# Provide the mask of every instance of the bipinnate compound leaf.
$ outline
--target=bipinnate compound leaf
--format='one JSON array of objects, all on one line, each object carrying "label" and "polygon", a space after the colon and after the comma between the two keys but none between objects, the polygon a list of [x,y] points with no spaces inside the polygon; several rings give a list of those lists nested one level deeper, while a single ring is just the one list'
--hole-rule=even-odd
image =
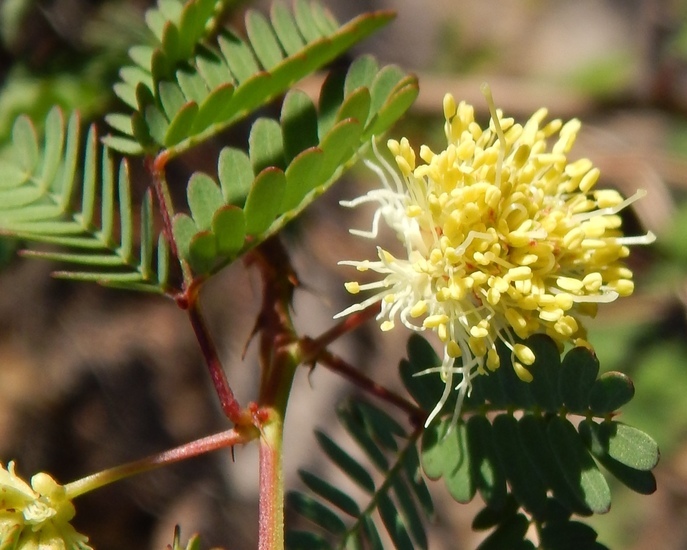
[{"label": "bipinnate compound leaf", "polygon": [[[427,487],[420,473],[416,447],[421,431],[417,429],[409,433],[387,413],[367,402],[350,399],[337,409],[339,420],[366,457],[365,461],[355,459],[321,431],[316,432],[317,441],[327,457],[346,475],[366,492],[368,499],[364,504],[344,492],[343,487],[333,485],[315,474],[303,471],[299,471],[302,481],[319,499],[292,492],[286,502],[291,510],[308,519],[321,530],[328,532],[327,539],[316,538],[317,542],[335,539],[337,548],[384,548],[377,526],[382,524],[395,549],[428,549],[428,541],[423,522],[434,513]],[[298,545],[309,540],[304,531],[287,534],[287,548],[304,548]],[[373,475],[384,478],[380,484],[373,482]]]},{"label": "bipinnate compound leaf", "polygon": [[[459,502],[468,502],[478,491],[487,507],[476,520],[476,528],[495,528],[480,548],[508,548],[533,547],[526,535],[530,522],[546,528],[549,537],[546,548],[578,548],[560,543],[552,544],[554,534],[566,533],[579,547],[602,548],[593,529],[570,519],[572,515],[583,516],[609,511],[612,493],[600,467],[637,492],[647,495],[656,489],[656,481],[651,471],[660,457],[655,441],[641,430],[613,420],[619,408],[629,402],[634,394],[632,383],[624,374],[609,373],[599,376],[599,364],[593,352],[586,347],[574,348],[562,355],[548,336],[536,335],[522,342],[532,350],[536,359],[529,368],[535,379],[530,383],[522,382],[512,371],[512,354],[508,346],[497,344],[501,365],[495,372],[487,372],[471,380],[471,389],[456,417],[452,400],[446,403],[443,413],[426,428],[421,440],[421,463],[426,476],[434,480],[442,479],[452,497]],[[417,334],[408,339],[408,358],[400,362],[400,374],[406,388],[427,415],[442,397],[446,387],[435,371],[441,361],[432,347]]]},{"label": "bipinnate compound leaf", "polygon": [[[217,26],[221,13],[231,2],[216,3],[208,0],[174,1],[175,9],[166,8],[167,1],[160,0],[158,7],[149,10],[146,19],[157,40],[155,48],[134,47],[129,54],[136,65],[122,69],[114,92],[134,111],[129,127],[119,119],[107,118],[118,135],[105,138],[108,144],[126,151],[154,153],[162,148],[172,157],[217,134],[285,92],[289,87],[328,63],[387,23],[392,17],[391,12],[379,11],[358,16],[341,27],[319,3],[297,0],[292,13],[282,1],[275,2],[268,17],[249,9],[246,15],[246,41],[236,33]],[[392,102],[387,102],[391,71],[385,71],[383,80],[377,84],[380,123],[372,126],[366,138],[383,131],[400,115],[399,104],[409,104],[417,93],[407,89]]]},{"label": "bipinnate compound leaf", "polygon": [[[237,148],[226,147],[220,152],[217,170],[219,183],[204,173],[193,174],[189,182],[187,193],[191,223],[184,214],[175,218],[175,234],[181,259],[187,261],[196,274],[202,275],[214,272],[276,233],[328,188],[351,165],[370,147],[370,124],[377,124],[378,117],[385,109],[392,108],[395,114],[391,123],[409,107],[417,92],[417,81],[412,77],[403,77],[400,82],[401,88],[377,85],[376,90],[384,89],[387,95],[376,102],[377,110],[370,110],[370,88],[359,86],[346,96],[342,91],[333,124],[322,134],[324,126],[318,119],[319,114],[312,101],[300,91],[289,91],[284,99],[279,120],[263,117],[257,119],[251,127],[247,153]],[[374,68],[365,81],[372,88],[380,77],[388,84],[389,74],[402,75],[399,70],[381,71],[374,60],[368,59],[364,66]],[[230,205],[242,211],[242,219],[235,214],[240,227],[232,228],[223,214],[222,223],[214,222],[216,213]],[[333,79],[343,87],[346,80]],[[245,240],[239,245],[238,240],[243,232]],[[225,237],[222,231],[229,231],[230,235]],[[195,225],[195,234],[189,234]]]},{"label": "bipinnate compound leaf", "polygon": [[[82,266],[77,269],[64,269],[55,274],[60,277],[79,280],[95,281],[105,285],[163,293],[167,288],[168,264],[168,245],[162,234],[157,237],[153,225],[151,193],[146,193],[137,214],[132,202],[127,161],[116,163],[108,148],[100,147],[94,126],[90,128],[84,144],[81,139],[79,116],[73,113],[65,123],[62,112],[54,107],[46,119],[44,138],[40,141],[29,118],[21,117],[15,122],[12,141],[0,162],[0,231],[28,242],[40,242],[54,246],[49,250],[27,250],[24,254]],[[101,198],[96,206],[96,197]]]}]

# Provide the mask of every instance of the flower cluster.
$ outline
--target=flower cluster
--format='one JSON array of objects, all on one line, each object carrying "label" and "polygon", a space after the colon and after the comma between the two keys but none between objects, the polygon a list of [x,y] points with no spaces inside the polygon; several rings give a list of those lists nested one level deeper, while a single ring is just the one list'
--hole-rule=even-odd
[{"label": "flower cluster", "polygon": [[13,462],[9,462],[6,469],[0,465],[0,548],[11,550],[93,550],[87,543],[88,538],[76,532],[69,522],[75,516],[75,509],[68,497],[66,489],[45,473],[38,473],[32,477],[30,486],[16,475]]},{"label": "flower cluster", "polygon": [[500,339],[511,351],[515,372],[524,381],[533,380],[528,367],[536,361],[532,350],[519,341],[541,331],[560,343],[586,344],[586,334],[579,317],[594,315],[599,304],[633,293],[632,273],[621,261],[629,254],[628,245],[650,243],[654,236],[623,237],[618,212],[645,194],[640,191],[625,201],[615,190],[594,190],[600,171],[586,158],[570,162],[568,156],[580,128],[579,120],[544,122],[548,111],[540,109],[522,126],[495,109],[489,95],[491,122],[484,130],[475,120],[473,107],[446,94],[443,102],[447,148],[437,154],[424,144],[419,150],[420,163],[407,139],[387,142],[397,167],[390,166],[377,151],[378,164],[367,163],[381,177],[383,187],[342,205],[352,207],[367,203],[377,203],[371,232],[351,230],[358,235],[376,239],[381,221],[389,225],[406,248],[397,256],[378,246],[378,261],[345,261],[340,263],[380,274],[382,279],[369,283],[350,282],[345,285],[351,294],[372,290],[373,295],[339,313],[341,317],[380,301],[381,330],[391,330],[398,318],[409,329],[435,331],[445,348],[442,366],[424,372],[439,372],[445,383],[445,392],[427,422],[438,414],[453,388],[459,391],[456,416],[475,376],[500,367],[496,344]]}]

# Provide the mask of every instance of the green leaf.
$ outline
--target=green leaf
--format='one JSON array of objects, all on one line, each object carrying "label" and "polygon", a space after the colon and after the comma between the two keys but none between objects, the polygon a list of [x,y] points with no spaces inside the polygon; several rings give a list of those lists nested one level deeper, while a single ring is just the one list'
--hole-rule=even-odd
[{"label": "green leaf", "polygon": [[330,550],[331,546],[327,542],[325,538],[320,535],[311,532],[303,531],[287,531],[285,534],[285,547],[289,550],[300,550],[304,549],[313,550]]},{"label": "green leaf", "polygon": [[311,12],[317,26],[323,36],[326,36],[335,33],[339,26],[339,25],[332,13],[319,3],[317,2],[311,2]]},{"label": "green leaf", "polygon": [[319,148],[324,151],[324,158],[321,173],[323,177],[328,177],[335,173],[338,168],[352,156],[354,149],[360,148],[360,143],[362,128],[360,124],[354,120],[349,119],[338,122],[324,137]]},{"label": "green leaf", "polygon": [[210,229],[215,212],[225,205],[223,196],[219,187],[210,176],[196,171],[192,176],[189,181],[187,192],[189,205],[192,217],[199,231],[204,231]]},{"label": "green leaf", "polygon": [[222,54],[228,65],[236,81],[241,85],[260,70],[250,48],[236,35],[228,31],[224,31],[219,38],[219,44]]},{"label": "green leaf", "polygon": [[[136,290],[162,292],[167,282],[157,279],[158,271],[152,269],[155,239],[153,227],[150,195],[145,194],[138,214],[132,207],[129,173],[126,161],[115,164],[109,150],[101,148],[94,126],[90,127],[85,141],[81,141],[79,117],[74,113],[66,122],[59,109],[53,109],[47,116],[44,135],[40,144],[30,122],[22,116],[14,125],[15,142],[9,145],[0,170],[11,178],[0,190],[0,229],[4,234],[16,236],[27,242],[39,242],[54,245],[56,249],[49,252],[26,252],[29,256],[54,259],[87,267],[85,271],[64,270],[56,273],[58,277],[90,281]],[[95,201],[100,196],[100,213],[95,214]],[[133,226],[136,216],[140,219],[140,231]]]},{"label": "green leaf", "polygon": [[173,227],[174,241],[176,242],[179,254],[182,259],[189,259],[190,244],[193,237],[198,231],[198,229],[193,219],[186,215],[181,213],[175,215],[173,222]]},{"label": "green leaf", "polygon": [[298,472],[301,479],[309,489],[332,504],[340,509],[347,514],[355,518],[361,515],[360,509],[354,500],[342,491],[319,477],[312,474],[306,471],[300,470]]},{"label": "green leaf", "polygon": [[324,163],[324,155],[321,149],[314,148],[304,151],[295,158],[288,167],[285,173],[286,181],[286,186],[281,210],[285,212],[298,207],[309,192],[322,182],[322,167]]},{"label": "green leaf", "polygon": [[293,55],[303,48],[304,44],[303,39],[298,30],[294,19],[291,13],[282,1],[278,0],[272,3],[271,10],[271,21],[275,32],[283,48],[289,56]]},{"label": "green leaf", "polygon": [[478,550],[503,550],[501,549],[518,550],[528,548],[534,549],[534,545],[528,541],[524,544],[524,539],[529,528],[529,520],[522,514],[518,514],[505,522],[500,524],[495,531],[491,534],[478,546]]},{"label": "green leaf", "polygon": [[541,530],[541,546],[549,550],[577,550],[592,549],[597,538],[597,533],[593,528],[585,524],[575,521],[568,521],[564,522],[547,522]]},{"label": "green leaf", "polygon": [[361,415],[357,414],[355,409],[345,406],[337,408],[337,415],[341,423],[365,453],[370,460],[377,468],[383,472],[387,471],[389,467],[388,461],[368,432]]},{"label": "green leaf", "polygon": [[490,422],[484,416],[474,415],[468,420],[467,427],[468,446],[471,456],[471,476],[477,489],[486,503],[493,509],[501,509],[505,504],[507,495],[506,476],[495,449],[497,443],[494,439]]},{"label": "green leaf", "polygon": [[538,406],[547,411],[554,412],[558,411],[563,401],[560,392],[559,382],[561,367],[561,357],[555,343],[550,337],[543,335],[535,335],[527,339],[526,344],[533,352],[536,360],[532,366],[532,372],[536,373],[530,385],[530,391]]},{"label": "green leaf", "polygon": [[471,525],[473,530],[480,531],[489,529],[507,521],[515,517],[519,509],[519,504],[512,494],[509,493],[503,506],[499,508],[494,508],[488,505],[475,515]]},{"label": "green leaf", "polygon": [[634,386],[629,377],[622,373],[616,372],[609,372],[601,375],[595,382],[591,389],[590,394],[589,401],[592,412],[599,415],[603,415],[611,413],[617,410],[630,401],[634,396]]},{"label": "green leaf", "polygon": [[426,517],[432,519],[434,515],[434,508],[430,493],[425,482],[420,465],[420,460],[415,445],[408,448],[403,460],[403,465],[407,480],[412,490]]},{"label": "green leaf", "polygon": [[218,253],[227,256],[235,254],[240,250],[244,243],[246,234],[246,228],[244,214],[242,210],[234,206],[229,205],[223,207],[218,210],[213,217],[211,228],[217,239],[217,249]]},{"label": "green leaf", "polygon": [[265,17],[256,11],[249,10],[246,17],[246,30],[251,44],[259,61],[264,68],[268,70],[281,62],[283,57],[283,53],[275,35],[269,23]]},{"label": "green leaf", "polygon": [[415,547],[405,526],[400,516],[397,511],[396,507],[386,493],[381,493],[378,497],[378,507],[381,519],[387,531],[393,542],[395,548],[405,550],[413,550]]},{"label": "green leaf", "polygon": [[373,56],[369,55],[364,55],[356,59],[352,64],[346,76],[344,87],[344,96],[347,97],[360,88],[370,88],[374,78],[380,70],[377,62]]},{"label": "green leaf", "polygon": [[587,505],[585,495],[577,483],[570,483],[559,464],[551,445],[547,432],[547,428],[549,419],[525,414],[518,422],[519,434],[528,458],[534,464],[539,476],[547,487],[551,490],[556,500],[568,509],[579,515],[586,516],[591,515],[592,511]]},{"label": "green leaf", "polygon": [[452,426],[449,421],[434,423],[427,428],[423,434],[421,459],[423,468],[427,476],[431,479],[437,479],[443,476],[450,494],[457,502],[466,503],[471,501],[474,496],[476,489],[471,473],[471,462],[472,456],[468,445],[466,425],[462,423]]},{"label": "green leaf", "polygon": [[226,203],[239,206],[243,206],[254,178],[254,174],[251,166],[249,157],[241,150],[229,147],[225,147],[220,153],[218,165],[218,175],[220,182],[224,199]]},{"label": "green leaf", "polygon": [[56,175],[61,163],[65,136],[64,127],[64,120],[61,112],[57,109],[52,109],[49,113],[45,125],[45,146],[43,154],[42,165],[41,180],[47,183],[55,181]]},{"label": "green leaf", "polygon": [[131,195],[130,184],[128,169],[128,163],[124,159],[120,166],[119,175],[118,190],[120,221],[120,253],[125,262],[129,264],[133,262],[133,225]]},{"label": "green leaf", "polygon": [[158,85],[158,93],[161,104],[168,120],[171,121],[176,116],[177,112],[181,110],[187,102],[186,98],[177,84],[175,83],[163,81]]},{"label": "green leaf", "polygon": [[198,105],[193,102],[189,102],[182,107],[170,123],[164,136],[163,143],[166,147],[170,147],[182,141],[188,135],[188,128],[192,127],[199,111]]},{"label": "green leaf", "polygon": [[250,235],[257,235],[266,231],[279,213],[283,198],[286,181],[284,173],[277,168],[266,168],[256,177],[246,200],[245,210],[246,224],[246,232]]},{"label": "green leaf", "polygon": [[200,106],[193,125],[191,129],[192,134],[201,133],[219,120],[223,120],[225,117],[224,112],[231,109],[235,88],[232,83],[226,83],[215,88],[205,99]]},{"label": "green leaf", "polygon": [[339,71],[332,71],[326,77],[321,89],[318,104],[319,117],[318,128],[318,133],[321,138],[329,132],[334,124],[340,106],[343,102],[344,98],[344,85],[346,77],[346,73]]},{"label": "green leaf", "polygon": [[610,490],[606,481],[593,460],[584,444],[582,439],[571,423],[558,417],[554,417],[549,420],[547,431],[555,457],[566,479],[571,487],[581,490],[586,504],[594,513],[604,513],[609,510],[611,502]]},{"label": "green leaf", "polygon": [[406,76],[405,72],[397,66],[393,65],[389,65],[384,67],[376,73],[370,86],[371,102],[371,111],[375,112],[379,111],[400,82],[403,81]]},{"label": "green leaf", "polygon": [[419,93],[419,86],[417,80],[413,77],[406,77],[403,81],[396,86],[393,93],[383,105],[379,112],[374,116],[373,121],[369,123],[364,134],[364,138],[369,138],[382,134],[404,113],[409,109],[416,99]]},{"label": "green leaf", "polygon": [[426,375],[417,376],[418,373],[428,369],[435,368],[441,365],[441,360],[427,340],[417,334],[413,334],[408,338],[407,347],[408,361],[402,360],[399,365],[400,375],[406,389],[423,410],[432,411],[444,389],[444,385],[438,376]]},{"label": "green leaf", "polygon": [[215,93],[218,88],[229,86],[234,87],[235,83],[231,74],[227,66],[222,60],[219,52],[210,49],[206,47],[201,47],[198,54],[195,59],[195,62],[199,73],[202,77],[209,89],[213,90],[211,95]]},{"label": "green leaf", "polygon": [[415,542],[414,548],[426,550],[428,547],[428,543],[422,519],[415,506],[413,498],[411,494],[403,480],[399,478],[393,481],[393,491],[395,495],[406,526],[410,535]]},{"label": "green leaf", "polygon": [[17,154],[16,158],[18,167],[28,172],[32,173],[36,167],[39,159],[39,152],[36,134],[32,124],[28,117],[22,116],[17,119],[13,127],[12,134],[12,139],[13,147]]},{"label": "green leaf", "polygon": [[657,487],[655,477],[650,471],[638,470],[624,464],[609,456],[606,449],[599,439],[598,429],[598,425],[589,419],[581,422],[578,428],[580,434],[588,447],[596,459],[615,477],[633,491],[646,495],[654,493]]},{"label": "green leaf", "polygon": [[284,157],[284,145],[283,145],[281,128],[276,120],[265,118],[260,118],[253,124],[249,138],[249,154],[254,172],[259,174],[264,168],[273,167],[284,168],[285,164]]},{"label": "green leaf", "polygon": [[364,490],[369,493],[374,493],[375,487],[373,480],[365,469],[347,453],[325,434],[320,431],[316,431],[315,436],[320,446],[327,455],[341,470]]},{"label": "green leaf", "polygon": [[322,36],[312,12],[311,8],[305,0],[295,0],[294,5],[294,14],[296,22],[301,33],[308,42],[315,41]]},{"label": "green leaf", "polygon": [[632,468],[640,470],[650,470],[658,464],[659,454],[658,445],[650,436],[638,429],[616,421],[608,421],[598,425],[598,437],[610,457]]},{"label": "green leaf", "polygon": [[168,129],[169,125],[164,115],[157,106],[149,105],[144,109],[144,119],[150,136],[158,143],[163,143]]},{"label": "green leaf", "polygon": [[499,442],[495,447],[506,474],[511,490],[523,507],[538,518],[544,515],[546,507],[546,487],[539,475],[535,466],[528,457],[520,437],[517,422],[512,416],[505,414],[500,414],[493,419],[493,429],[494,439]]},{"label": "green leaf", "polygon": [[190,68],[185,68],[177,71],[176,76],[177,81],[187,101],[191,101],[198,104],[202,103],[208,94],[209,90],[205,82],[200,74]]},{"label": "green leaf", "polygon": [[384,548],[376,528],[372,519],[368,516],[363,516],[361,519],[361,527],[364,531],[369,542],[369,547],[373,550],[384,550]]},{"label": "green leaf", "polygon": [[[389,21],[392,15],[388,12],[376,12],[357,17],[341,27],[321,8],[297,4],[294,18],[280,2],[272,9],[271,22],[255,12],[248,11],[246,27],[250,44],[246,44],[236,34],[221,30],[217,36],[217,52],[213,45],[196,47],[197,39],[212,29],[205,24],[218,16],[208,8],[193,8],[199,2],[191,2],[184,9],[180,22],[167,22],[158,10],[149,11],[148,21],[161,35],[163,43],[152,52],[146,48],[131,50],[137,66],[122,71],[126,81],[115,86],[116,92],[134,109],[146,113],[145,118],[138,117],[138,126],[133,133],[143,149],[155,149],[149,138],[170,148],[168,155],[174,156],[203,140],[216,134],[284,92],[296,82],[329,62]],[[192,100],[200,106],[195,122],[182,133],[180,125],[175,125],[173,136],[162,142],[165,136],[158,112],[145,112],[156,103],[151,90],[157,90],[160,82],[177,80],[187,102]],[[170,98],[166,91],[161,103],[169,120],[174,120],[180,107],[178,97]],[[313,24],[307,30],[305,43],[297,27],[307,19]],[[185,23],[194,9],[208,20]],[[111,140],[113,146],[125,146],[129,151],[133,150],[129,141]],[[231,91],[235,85],[239,85],[235,93]],[[141,88],[149,91],[144,95]]]},{"label": "green leaf", "polygon": [[282,107],[280,121],[283,140],[283,147],[286,161],[289,162],[300,153],[319,144],[318,132],[317,113],[311,100],[305,93],[299,90],[292,90],[286,95]]},{"label": "green leaf", "polygon": [[587,347],[577,347],[569,351],[565,356],[562,362],[559,386],[560,393],[567,408],[573,412],[583,412],[588,409],[591,390],[598,375],[599,367],[598,361],[594,354]]},{"label": "green leaf", "polygon": [[407,437],[405,431],[398,422],[382,410],[363,401],[355,400],[351,400],[348,404],[349,409],[354,412],[363,420],[368,431],[373,438],[387,449],[393,452],[398,452],[398,445],[393,435],[403,438]]},{"label": "green leaf", "polygon": [[339,517],[328,508],[314,499],[302,493],[292,492],[287,495],[287,505],[296,512],[328,531],[334,534],[342,534],[346,529],[345,524],[341,521]]},{"label": "green leaf", "polygon": [[209,273],[214,266],[215,260],[217,256],[217,241],[215,235],[208,231],[202,231],[195,234],[191,240],[189,246],[188,258],[191,265],[196,272],[204,274]]},{"label": "green leaf", "polygon": [[371,100],[369,88],[360,87],[346,97],[342,105],[337,114],[336,121],[346,120],[350,118],[360,123],[363,128],[368,119],[370,112],[370,108]]}]

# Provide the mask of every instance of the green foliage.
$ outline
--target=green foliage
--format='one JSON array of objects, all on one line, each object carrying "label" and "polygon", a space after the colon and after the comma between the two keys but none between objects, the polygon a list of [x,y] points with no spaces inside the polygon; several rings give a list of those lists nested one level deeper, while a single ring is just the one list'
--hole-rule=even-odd
[{"label": "green foliage", "polygon": [[[309,472],[299,471],[301,480],[316,497],[300,492],[292,492],[287,497],[287,507],[318,527],[318,532],[292,530],[287,532],[286,548],[383,548],[374,517],[378,517],[395,547],[400,549],[429,548],[423,518],[431,518],[434,513],[432,502],[421,474],[416,446],[421,431],[417,429],[409,433],[384,411],[366,402],[351,400],[338,410],[339,420],[376,470],[375,474],[320,430],[315,435],[323,452],[341,471],[366,493],[367,500],[362,507],[342,489]],[[383,479],[378,483],[374,480],[381,475]]]},{"label": "green foliage", "polygon": [[235,33],[221,28],[211,35],[216,19],[215,0],[197,0],[185,3],[174,0],[160,2],[160,8],[148,11],[146,21],[159,42],[156,48],[139,46],[132,49],[130,55],[136,65],[123,68],[120,74],[123,81],[114,87],[117,95],[134,110],[133,116],[110,115],[107,122],[122,135],[105,138],[109,146],[126,153],[154,153],[163,146],[173,156],[218,133],[283,93],[291,86],[338,56],[388,22],[392,15],[388,12],[377,12],[361,16],[340,27],[330,14],[318,4],[297,0],[292,14],[281,1],[273,4],[269,21],[257,11],[249,11],[246,16],[247,43]]},{"label": "green foliage", "polygon": [[[86,138],[83,162],[79,162],[81,143],[79,116],[72,115],[66,125],[61,110],[54,108],[46,118],[44,142],[39,142],[34,127],[28,118],[20,117],[14,124],[11,144],[0,159],[0,231],[25,240],[57,245],[65,251],[31,251],[26,254],[84,266],[81,271],[67,270],[59,271],[57,275],[65,278],[96,281],[105,285],[160,292],[164,290],[167,279],[167,243],[161,235],[158,239],[157,260],[153,258],[155,247],[151,198],[149,192],[145,195],[138,214],[140,225],[135,228],[127,161],[123,161],[117,166],[110,152],[98,144],[95,128],[91,127]],[[75,201],[80,203],[77,209],[73,208]]]},{"label": "green foliage", "polygon": [[219,186],[207,174],[196,173],[190,180],[187,193],[190,215],[178,214],[174,221],[174,232],[181,257],[189,262],[197,273],[208,273],[227,263],[278,231],[328,188],[368,147],[373,136],[378,135],[405,112],[417,95],[417,81],[392,65],[381,69],[371,57],[362,57],[353,64],[346,74],[332,74],[324,84],[321,92],[318,110],[302,91],[291,90],[284,99],[279,122],[269,118],[258,118],[250,131],[248,155],[237,148],[225,148],[220,155],[218,165]]},{"label": "green foliage", "polygon": [[[520,381],[512,368],[510,351],[504,346],[499,347],[501,366],[496,372],[474,378],[471,393],[466,399],[457,423],[449,417],[434,422],[423,434],[421,458],[424,473],[433,480],[443,478],[450,495],[458,502],[470,502],[478,491],[488,508],[475,520],[480,528],[497,527],[480,548],[533,548],[525,539],[530,522],[536,523],[544,548],[601,548],[592,529],[553,513],[553,509],[584,516],[608,511],[612,501],[609,486],[598,465],[634,491],[649,495],[657,487],[651,469],[656,465],[659,455],[655,441],[642,431],[614,420],[617,409],[631,400],[634,393],[632,383],[624,374],[613,372],[598,377],[599,363],[589,349],[581,347],[570,349],[561,360],[555,343],[546,336],[536,335],[525,342],[534,352],[537,361],[530,367],[535,379],[530,384]],[[440,397],[443,385],[437,376],[413,377],[417,373],[441,363],[428,342],[414,335],[408,343],[408,360],[401,363],[401,372],[409,391],[423,409],[429,411]],[[562,533],[578,533],[570,539],[580,544],[567,547]]]}]

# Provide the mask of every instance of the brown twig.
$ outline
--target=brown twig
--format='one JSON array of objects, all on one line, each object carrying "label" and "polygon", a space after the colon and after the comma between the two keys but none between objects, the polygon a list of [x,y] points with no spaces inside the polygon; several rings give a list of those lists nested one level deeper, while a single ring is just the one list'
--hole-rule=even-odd
[{"label": "brown twig", "polygon": [[426,413],[419,407],[401,396],[379,384],[365,375],[338,356],[324,349],[317,358],[317,362],[333,372],[339,374],[360,388],[380,399],[383,400],[408,413],[413,424],[422,424],[426,417]]}]

